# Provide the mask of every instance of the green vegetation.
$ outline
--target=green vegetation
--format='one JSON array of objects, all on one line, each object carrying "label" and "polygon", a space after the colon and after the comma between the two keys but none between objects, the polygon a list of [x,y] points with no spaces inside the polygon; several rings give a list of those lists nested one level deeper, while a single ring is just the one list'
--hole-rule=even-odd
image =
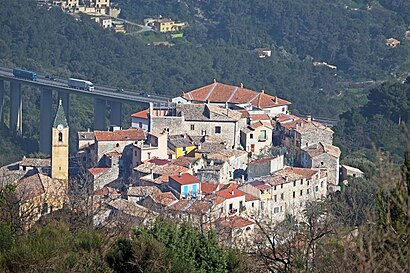
[{"label": "green vegetation", "polygon": [[[408,128],[410,108],[410,84],[406,82],[404,83],[385,83],[371,90],[368,97],[368,102],[363,106],[354,108],[342,114],[339,123],[335,128],[336,138],[336,144],[340,146],[344,155],[348,155],[348,161],[352,162],[355,166],[369,170],[366,158],[374,162],[377,154],[377,150],[390,154],[393,161],[397,163],[402,162],[404,153],[409,141],[409,133]],[[363,160],[356,160],[361,158]]]}]

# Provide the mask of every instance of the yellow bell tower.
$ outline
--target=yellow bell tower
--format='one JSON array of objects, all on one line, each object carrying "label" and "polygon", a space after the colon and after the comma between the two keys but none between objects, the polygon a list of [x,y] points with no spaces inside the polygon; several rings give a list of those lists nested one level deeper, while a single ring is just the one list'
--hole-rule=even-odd
[{"label": "yellow bell tower", "polygon": [[66,181],[66,186],[68,186],[68,167],[69,145],[69,129],[67,121],[62,104],[60,99],[57,111],[52,128],[52,147],[51,170],[51,176],[53,179],[62,180]]}]

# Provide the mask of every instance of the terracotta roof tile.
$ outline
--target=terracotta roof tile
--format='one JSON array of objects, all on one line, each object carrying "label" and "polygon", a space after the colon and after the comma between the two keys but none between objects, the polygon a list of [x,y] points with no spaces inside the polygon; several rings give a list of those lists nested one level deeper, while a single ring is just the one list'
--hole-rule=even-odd
[{"label": "terracotta roof tile", "polygon": [[88,171],[94,176],[96,176],[107,172],[111,170],[111,168],[89,168]]},{"label": "terracotta roof tile", "polygon": [[143,110],[139,112],[137,112],[131,115],[131,117],[139,118],[144,119],[148,119],[149,109],[144,109],[146,110]]},{"label": "terracotta roof tile", "polygon": [[245,200],[246,202],[260,200],[259,198],[253,195],[246,193],[245,194]]},{"label": "terracotta roof tile", "polygon": [[152,197],[156,203],[160,204],[164,206],[167,206],[178,200],[171,192],[162,192],[160,193],[156,193],[152,195]]},{"label": "terracotta roof tile", "polygon": [[145,135],[143,130],[139,128],[135,128],[137,129],[117,130],[112,132],[110,131],[96,131],[94,132],[96,140],[97,141],[134,141],[141,140],[145,139]]},{"label": "terracotta roof tile", "polygon": [[235,188],[230,188],[222,190],[221,190],[215,193],[218,195],[226,199],[234,198],[242,196],[245,196],[245,193]]},{"label": "terracotta roof tile", "polygon": [[291,103],[287,101],[261,92],[257,92],[252,90],[241,87],[233,86],[216,82],[215,83],[193,90],[183,94],[182,96],[189,101],[193,101],[206,102],[206,101],[219,103],[228,102],[235,104],[245,104],[249,103],[253,105],[262,108],[276,107],[275,106],[291,104]]},{"label": "terracotta roof tile", "polygon": [[165,159],[153,158],[146,161],[147,162],[152,163],[158,166],[165,165],[170,163],[170,160]]},{"label": "terracotta roof tile", "polygon": [[175,180],[174,181],[179,184],[184,185],[196,183],[200,183],[200,180],[194,176],[188,173],[182,173],[184,174],[173,175],[168,178]]},{"label": "terracotta roof tile", "polygon": [[218,226],[226,228],[233,228],[231,229],[239,228],[243,228],[254,224],[256,223],[248,219],[244,218],[240,216],[234,216],[232,217],[227,217],[229,218],[222,217],[217,220],[216,223]]},{"label": "terracotta roof tile", "polygon": [[270,121],[271,119],[268,114],[254,114],[250,113],[250,119],[253,121]]},{"label": "terracotta roof tile", "polygon": [[201,192],[204,194],[210,194],[214,193],[219,189],[220,185],[221,184],[215,183],[201,182]]},{"label": "terracotta roof tile", "polygon": [[251,185],[260,190],[270,189],[272,186],[262,181],[260,181],[256,180],[258,181],[253,181],[249,183]]},{"label": "terracotta roof tile", "polygon": [[269,123],[260,121],[256,122],[250,125],[249,127],[253,129],[259,128],[259,127],[263,126],[267,128],[272,129],[273,127],[269,121]]}]

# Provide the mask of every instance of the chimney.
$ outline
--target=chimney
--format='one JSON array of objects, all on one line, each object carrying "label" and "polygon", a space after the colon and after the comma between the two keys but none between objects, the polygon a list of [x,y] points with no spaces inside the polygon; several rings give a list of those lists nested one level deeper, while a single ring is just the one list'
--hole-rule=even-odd
[{"label": "chimney", "polygon": [[262,94],[266,93],[265,92],[262,88],[261,93]]},{"label": "chimney", "polygon": [[178,172],[178,177],[181,177],[182,175],[182,173],[180,172]]},{"label": "chimney", "polygon": [[214,78],[213,81],[215,83],[218,81]]},{"label": "chimney", "polygon": [[312,121],[312,119],[311,115],[308,115],[307,117],[307,121]]},{"label": "chimney", "polygon": [[231,193],[231,195],[234,195],[234,190],[232,190]]},{"label": "chimney", "polygon": [[240,85],[240,88],[243,88],[244,86],[242,82]]},{"label": "chimney", "polygon": [[274,101],[277,105],[278,102],[278,100],[277,96],[274,96]]}]

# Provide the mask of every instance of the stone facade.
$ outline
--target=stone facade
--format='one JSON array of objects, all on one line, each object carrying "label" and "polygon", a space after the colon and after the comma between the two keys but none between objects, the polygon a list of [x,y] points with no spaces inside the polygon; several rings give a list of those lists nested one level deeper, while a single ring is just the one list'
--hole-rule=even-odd
[{"label": "stone facade", "polygon": [[265,176],[271,175],[273,173],[284,168],[284,157],[283,155],[275,157],[271,157],[259,159],[249,162],[247,172],[248,176],[248,180],[253,180],[260,177]]}]

